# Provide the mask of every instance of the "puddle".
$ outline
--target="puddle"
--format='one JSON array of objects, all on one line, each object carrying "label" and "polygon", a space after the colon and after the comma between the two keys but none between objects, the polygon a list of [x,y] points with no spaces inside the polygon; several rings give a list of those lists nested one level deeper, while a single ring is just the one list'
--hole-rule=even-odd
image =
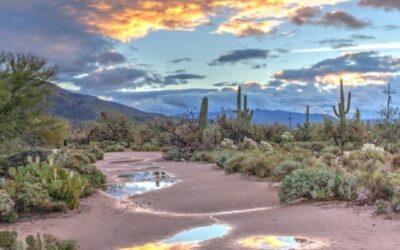
[{"label": "puddle", "polygon": [[213,239],[223,237],[227,235],[231,229],[228,225],[220,224],[213,224],[213,225],[194,228],[180,232],[169,238],[164,240],[157,243],[149,243],[142,246],[137,246],[137,247],[121,249],[122,250],[177,250],[189,250],[199,246],[203,242]]},{"label": "puddle", "polygon": [[238,243],[243,246],[249,248],[257,249],[272,250],[282,250],[303,249],[317,249],[321,248],[322,244],[320,242],[312,241],[311,240],[298,237],[290,236],[281,236],[267,235],[265,236],[255,236],[242,239]]},{"label": "puddle", "polygon": [[118,159],[118,160],[110,162],[110,164],[115,164],[130,163],[136,163],[144,160],[142,159]]},{"label": "puddle", "polygon": [[124,182],[121,183],[111,184],[107,186],[107,194],[113,197],[118,198],[124,198],[135,195],[141,194],[147,192],[164,188],[171,186],[179,181],[165,172],[132,172],[134,173],[123,174],[118,177]]}]

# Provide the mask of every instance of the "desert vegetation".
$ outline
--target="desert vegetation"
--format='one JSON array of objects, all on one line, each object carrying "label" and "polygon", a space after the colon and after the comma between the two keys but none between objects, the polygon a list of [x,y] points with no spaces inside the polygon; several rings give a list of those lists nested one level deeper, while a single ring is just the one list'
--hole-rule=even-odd
[{"label": "desert vegetation", "polygon": [[204,96],[198,112],[189,112],[183,116],[157,119],[145,124],[134,124],[121,114],[102,113],[100,120],[89,126],[84,140],[94,142],[106,152],[119,151],[129,149],[139,151],[153,151],[162,150],[166,159],[178,161],[184,160],[209,162],[215,164],[227,173],[238,172],[247,175],[252,175],[280,183],[279,199],[284,205],[300,200],[342,200],[362,204],[377,205],[379,213],[387,213],[398,212],[400,208],[399,188],[400,174],[399,170],[400,147],[398,129],[398,111],[389,104],[378,111],[382,118],[375,122],[362,121],[362,111],[351,106],[351,92],[347,93],[341,80],[338,96],[338,104],[332,108],[333,118],[327,116],[323,123],[312,124],[310,120],[311,105],[305,107],[306,117],[303,124],[291,127],[282,124],[260,125],[252,123],[253,111],[249,108],[248,97],[242,94],[242,88],[238,86],[235,117],[231,117],[222,111],[215,120],[208,119],[208,99]]},{"label": "desert vegetation", "polygon": [[0,58],[0,172],[1,177],[0,190],[0,221],[5,222],[13,222],[22,217],[52,212],[60,212],[78,208],[80,198],[90,195],[105,182],[105,177],[94,165],[95,161],[103,158],[104,152],[94,143],[81,144],[68,139],[72,137],[72,129],[66,121],[48,115],[46,111],[47,97],[51,90],[51,83],[56,78],[57,68],[48,66],[42,58],[28,54],[19,54],[1,53]]}]

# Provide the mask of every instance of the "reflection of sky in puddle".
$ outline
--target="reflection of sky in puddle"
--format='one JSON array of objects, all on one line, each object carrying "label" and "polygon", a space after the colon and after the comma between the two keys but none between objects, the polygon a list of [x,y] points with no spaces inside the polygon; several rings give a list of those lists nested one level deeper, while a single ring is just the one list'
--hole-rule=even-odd
[{"label": "reflection of sky in puddle", "polygon": [[230,231],[230,227],[226,225],[218,224],[214,224],[209,226],[198,227],[185,231],[179,233],[175,235],[168,239],[162,241],[162,243],[197,243],[225,236]]},{"label": "reflection of sky in puddle", "polygon": [[157,243],[149,243],[142,246],[135,247],[122,249],[123,250],[185,250],[189,250],[195,247],[199,246],[199,244],[205,241],[226,236],[231,229],[229,226],[221,224],[214,224],[209,226],[198,227],[183,231],[165,240],[161,241]]},{"label": "reflection of sky in puddle", "polygon": [[119,176],[124,182],[122,183],[110,184],[107,189],[107,193],[112,196],[118,198],[123,198],[147,192],[164,188],[171,186],[177,182],[177,180],[172,178],[164,172],[133,172],[135,173],[124,174]]},{"label": "reflection of sky in puddle", "polygon": [[306,249],[315,249],[319,244],[315,242],[305,239],[291,236],[278,236],[269,235],[265,236],[257,236],[245,238],[239,241],[239,244],[245,247],[250,248],[257,249],[272,250],[279,249],[277,250]]}]

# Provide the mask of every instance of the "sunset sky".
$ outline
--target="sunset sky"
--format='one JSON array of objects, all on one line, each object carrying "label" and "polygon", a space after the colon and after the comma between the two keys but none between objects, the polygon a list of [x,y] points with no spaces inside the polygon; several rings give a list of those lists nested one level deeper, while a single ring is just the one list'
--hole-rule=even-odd
[{"label": "sunset sky", "polygon": [[143,110],[173,114],[197,107],[203,95],[209,97],[211,110],[217,111],[222,107],[231,108],[235,105],[234,88],[240,84],[249,97],[249,103],[252,108],[304,111],[306,104],[311,105],[312,113],[331,113],[331,106],[337,102],[337,89],[340,77],[344,79],[346,88],[354,94],[353,107],[359,107],[366,118],[374,117],[378,108],[386,102],[383,90],[390,80],[398,93],[393,95],[394,104],[400,106],[400,1],[394,0],[152,0],[0,0],[0,50],[16,52],[32,52],[47,58],[49,62],[59,66],[58,85],[66,89],[129,105]]}]

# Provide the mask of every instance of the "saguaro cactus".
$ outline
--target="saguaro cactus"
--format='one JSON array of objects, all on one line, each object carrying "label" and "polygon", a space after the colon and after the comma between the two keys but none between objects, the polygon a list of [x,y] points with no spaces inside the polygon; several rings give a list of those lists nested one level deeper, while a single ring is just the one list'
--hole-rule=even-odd
[{"label": "saguaro cactus", "polygon": [[208,124],[208,99],[207,97],[203,97],[201,104],[201,106],[199,116],[199,126],[201,133],[205,130]]},{"label": "saguaro cactus", "polygon": [[310,136],[311,130],[310,132],[311,128],[310,115],[310,110],[309,105],[307,105],[306,110],[306,120],[303,125],[297,125],[297,126],[303,133],[303,140],[306,141],[310,139],[311,139],[311,134]]},{"label": "saguaro cactus", "polygon": [[248,100],[247,95],[244,95],[243,102],[243,110],[242,107],[242,97],[241,88],[239,85],[237,95],[237,109],[236,111],[237,115],[237,119],[244,119],[249,121],[249,123],[252,119],[253,115],[253,111],[248,108]]},{"label": "saguaro cactus", "polygon": [[241,86],[238,86],[237,99],[237,110],[236,110],[238,118],[240,115],[242,110],[241,109],[242,98],[241,97]]},{"label": "saguaro cactus", "polygon": [[310,117],[310,110],[309,105],[307,105],[306,110],[306,120],[304,124],[302,125],[297,125],[299,129],[301,129],[303,131],[309,130],[311,128]]},{"label": "saguaro cactus", "polygon": [[358,108],[356,109],[355,118],[356,122],[359,123],[361,122],[361,113],[359,109]]},{"label": "saguaro cactus", "polygon": [[343,84],[343,80],[341,78],[340,83],[340,95],[339,99],[338,108],[337,109],[334,105],[333,108],[334,113],[339,119],[339,126],[336,137],[335,135],[334,137],[335,141],[339,146],[344,146],[347,140],[347,114],[348,114],[350,110],[351,100],[351,92],[348,92],[348,97],[346,102],[345,97]]}]

